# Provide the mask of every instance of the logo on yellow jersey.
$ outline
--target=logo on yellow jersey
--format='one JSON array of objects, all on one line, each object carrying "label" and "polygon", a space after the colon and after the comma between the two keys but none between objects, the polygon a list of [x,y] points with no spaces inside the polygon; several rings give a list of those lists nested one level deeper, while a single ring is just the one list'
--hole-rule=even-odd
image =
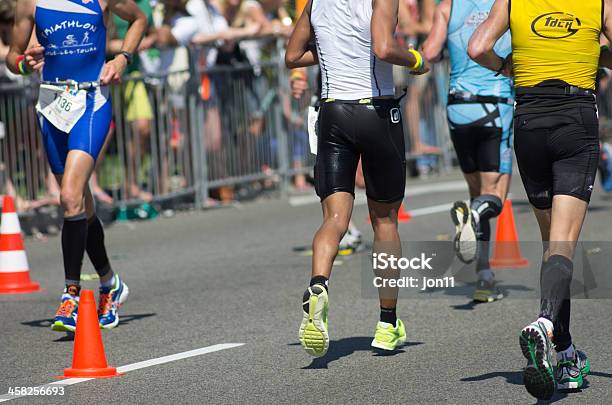
[{"label": "logo on yellow jersey", "polygon": [[537,35],[543,38],[552,39],[560,39],[569,37],[577,33],[581,26],[580,19],[571,14],[563,12],[552,12],[541,15],[534,19],[531,25],[532,31]]}]

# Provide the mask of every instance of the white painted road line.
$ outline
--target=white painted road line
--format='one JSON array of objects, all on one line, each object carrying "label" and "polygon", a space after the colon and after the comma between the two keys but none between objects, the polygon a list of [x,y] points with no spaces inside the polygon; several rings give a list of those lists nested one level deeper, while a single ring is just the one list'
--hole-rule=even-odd
[{"label": "white painted road line", "polygon": [[[223,344],[219,344],[184,352],[178,353],[154,359],[139,362],[119,367],[117,367],[118,372],[122,373],[158,365],[214,352],[239,347],[245,344],[243,343],[225,343]],[[68,386],[87,381],[93,380],[93,378],[70,378],[68,379],[64,379],[36,387],[40,389],[48,387]],[[0,402],[3,402],[26,396],[24,395],[6,395],[0,395]]]},{"label": "white painted road line", "polygon": [[[405,193],[406,197],[437,193],[459,191],[467,191],[467,187],[464,180],[459,180],[455,181],[451,181],[428,184],[416,185],[407,185]],[[289,204],[293,207],[319,203],[319,198],[314,193],[308,195],[289,197]],[[364,191],[357,191],[355,197],[354,205],[365,205],[367,202],[367,198]]]},{"label": "white painted road line", "polygon": [[117,368],[118,372],[126,372],[162,364],[187,358],[205,354],[222,350],[238,347],[244,345],[244,343],[227,343],[225,344],[219,344],[189,351],[166,356],[155,359],[148,360],[123,366]]},{"label": "white painted road line", "polygon": [[407,212],[414,217],[423,216],[435,213],[445,212],[449,212],[452,207],[453,207],[453,203],[449,203],[447,204],[443,204],[415,209]]}]

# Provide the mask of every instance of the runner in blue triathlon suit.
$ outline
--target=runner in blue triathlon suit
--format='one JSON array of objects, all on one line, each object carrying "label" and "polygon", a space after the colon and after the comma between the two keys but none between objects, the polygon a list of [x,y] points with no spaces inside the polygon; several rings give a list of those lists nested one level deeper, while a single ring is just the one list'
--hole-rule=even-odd
[{"label": "runner in blue triathlon suit", "polygon": [[[17,4],[11,47],[7,59],[7,67],[15,73],[25,75],[41,71],[42,81],[37,109],[40,126],[50,166],[61,187],[61,203],[64,210],[64,223],[62,231],[62,246],[66,284],[52,328],[59,331],[75,331],[80,287],[80,277],[83,257],[86,250],[101,279],[100,293],[99,320],[102,328],[114,328],[118,323],[117,307],[127,298],[128,288],[111,268],[106,252],[102,225],[96,215],[92,196],[87,184],[109,128],[111,117],[111,104],[107,85],[118,82],[146,29],[146,18],[131,0],[20,0]],[[106,23],[110,11],[131,23],[123,47],[123,52],[110,62],[105,63],[106,43]],[[34,27],[36,40],[31,40]]]},{"label": "runner in blue triathlon suit", "polygon": [[[433,62],[440,60],[445,44],[449,50],[451,66],[447,112],[451,136],[460,165],[468,185],[471,202],[470,206],[458,200],[450,212],[456,227],[455,246],[458,257],[467,264],[477,259],[478,284],[473,299],[479,302],[490,302],[503,297],[502,293],[495,285],[494,275],[490,269],[488,243],[491,234],[489,220],[499,215],[507,194],[512,168],[512,138],[513,92],[511,79],[482,67],[470,59],[467,51],[470,38],[479,25],[486,19],[495,0],[443,0],[436,8],[432,30],[422,47],[425,58]],[[496,51],[504,57],[511,53],[510,33],[506,32],[496,44]]]}]

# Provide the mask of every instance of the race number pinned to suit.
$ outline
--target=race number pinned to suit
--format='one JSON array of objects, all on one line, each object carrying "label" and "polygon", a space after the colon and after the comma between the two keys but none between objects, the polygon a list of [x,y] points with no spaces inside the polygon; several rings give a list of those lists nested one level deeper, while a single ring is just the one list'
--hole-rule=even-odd
[{"label": "race number pinned to suit", "polygon": [[401,113],[399,108],[395,107],[391,109],[390,110],[390,118],[392,123],[394,124],[398,124],[401,120]]},{"label": "race number pinned to suit", "polygon": [[74,87],[64,87],[42,84],[40,87],[39,98],[36,106],[36,110],[58,129],[65,133],[69,133],[78,121],[85,113],[87,92],[86,90],[80,90]]},{"label": "race number pinned to suit", "polygon": [[319,107],[310,106],[308,109],[308,124],[309,144],[311,153],[315,155],[317,154],[318,137],[317,130],[317,125],[319,113]]}]

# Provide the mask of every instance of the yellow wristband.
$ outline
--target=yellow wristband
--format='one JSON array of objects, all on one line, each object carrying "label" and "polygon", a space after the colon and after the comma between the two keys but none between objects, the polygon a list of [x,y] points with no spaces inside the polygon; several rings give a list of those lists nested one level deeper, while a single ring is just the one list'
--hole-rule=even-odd
[{"label": "yellow wristband", "polygon": [[290,76],[290,80],[306,80],[306,76],[304,72],[303,71],[295,70],[291,72]]},{"label": "yellow wristband", "polygon": [[414,56],[416,60],[415,64],[411,67],[409,67],[411,70],[416,71],[420,70],[423,66],[424,62],[422,55],[417,51],[413,49],[410,49],[409,52]]},{"label": "yellow wristband", "polygon": [[25,60],[23,59],[19,61],[18,66],[19,71],[21,75],[26,76],[27,76],[31,73],[26,69],[25,64]]}]

